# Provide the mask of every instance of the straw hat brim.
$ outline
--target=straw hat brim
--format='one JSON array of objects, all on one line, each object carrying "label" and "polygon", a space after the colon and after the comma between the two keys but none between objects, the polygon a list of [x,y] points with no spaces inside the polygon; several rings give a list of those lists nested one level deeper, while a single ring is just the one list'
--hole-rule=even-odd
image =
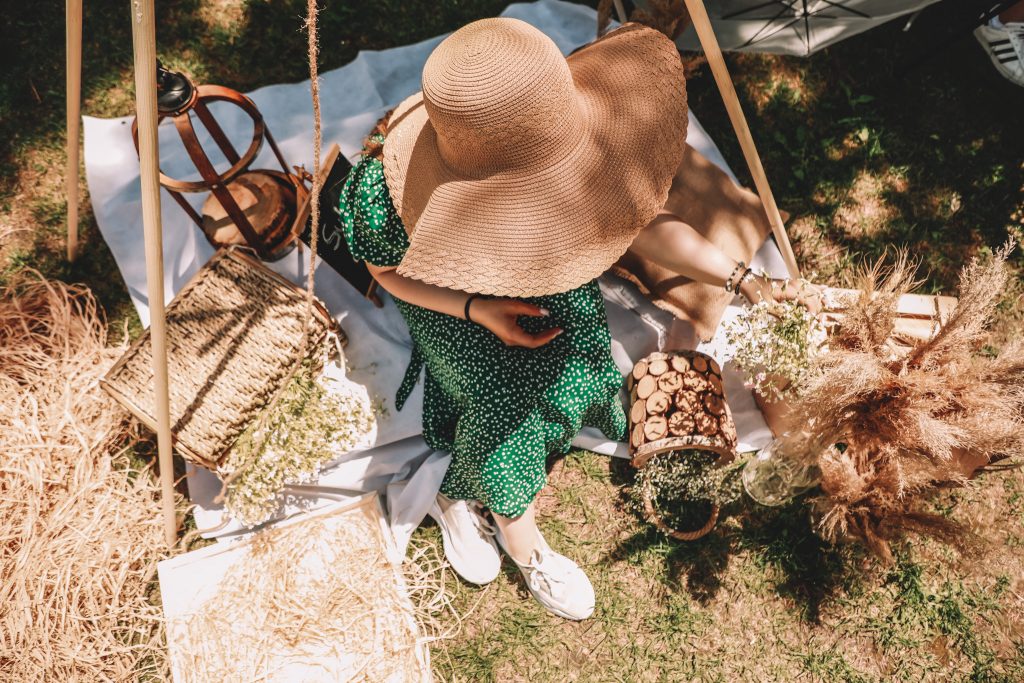
[{"label": "straw hat brim", "polygon": [[550,295],[574,289],[602,274],[626,251],[638,232],[653,219],[664,204],[685,146],[687,119],[685,80],[679,55],[673,43],[656,30],[629,23],[567,57],[585,124],[585,132],[562,158],[541,169],[519,174],[508,172],[473,178],[457,173],[444,162],[420,92],[404,100],[391,116],[383,153],[385,179],[394,204],[410,236],[410,244],[397,273],[427,283],[468,292],[515,297]]}]

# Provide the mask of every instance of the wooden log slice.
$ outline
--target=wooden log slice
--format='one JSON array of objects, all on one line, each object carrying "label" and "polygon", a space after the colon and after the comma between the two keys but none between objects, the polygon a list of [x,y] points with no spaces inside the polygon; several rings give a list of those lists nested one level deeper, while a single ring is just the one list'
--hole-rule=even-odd
[{"label": "wooden log slice", "polygon": [[693,433],[696,425],[693,417],[691,413],[681,411],[677,411],[669,416],[669,431],[672,436],[687,436]]},{"label": "wooden log slice", "polygon": [[724,400],[713,392],[708,392],[703,395],[703,404],[707,411],[713,415],[720,416],[725,413],[725,404]]},{"label": "wooden log slice", "polygon": [[636,390],[637,398],[646,399],[657,390],[657,378],[651,375],[645,375],[637,381]]},{"label": "wooden log slice", "polygon": [[681,392],[675,395],[675,405],[679,411],[687,415],[693,415],[694,413],[702,410],[698,395],[688,392]]},{"label": "wooden log slice", "polygon": [[659,360],[667,360],[671,357],[668,353],[662,352],[652,352],[645,358],[649,362]]},{"label": "wooden log slice", "polygon": [[658,377],[657,383],[660,390],[672,395],[679,391],[683,385],[682,375],[678,371],[672,370]]},{"label": "wooden log slice", "polygon": [[661,415],[651,416],[643,425],[643,435],[648,443],[665,437],[668,432],[668,423],[666,418]]},{"label": "wooden log slice", "polygon": [[631,392],[636,382],[635,377],[634,379],[633,375],[631,371],[626,378],[626,383],[627,391]]},{"label": "wooden log slice", "polygon": [[693,357],[692,361],[692,365],[693,369],[701,373],[706,373],[708,369],[708,364],[707,359],[703,356],[698,355]]},{"label": "wooden log slice", "polygon": [[661,359],[656,360],[652,360],[649,364],[648,370],[649,374],[656,376],[661,376],[669,370],[669,365],[668,361]]},{"label": "wooden log slice", "polygon": [[712,389],[711,382],[705,376],[692,372],[682,375],[684,389],[691,392],[700,394]]},{"label": "wooden log slice", "polygon": [[631,444],[635,449],[644,444],[644,427],[643,423],[637,423],[633,428],[631,435]]},{"label": "wooden log slice", "polygon": [[685,373],[691,369],[689,358],[683,355],[676,355],[671,358],[671,365],[674,370],[681,373]]},{"label": "wooden log slice", "polygon": [[646,399],[646,412],[650,415],[661,415],[667,412],[672,405],[672,401],[670,395],[661,390],[657,390]]},{"label": "wooden log slice", "polygon": [[637,425],[643,422],[647,414],[644,400],[636,400],[633,404],[630,413],[630,420],[632,424]]},{"label": "wooden log slice", "polygon": [[639,380],[648,373],[648,365],[646,361],[642,360],[637,362],[632,371],[632,375],[635,380]]},{"label": "wooden log slice", "polygon": [[734,446],[738,437],[735,425],[735,423],[730,419],[722,418],[720,419],[721,433],[728,443]]},{"label": "wooden log slice", "polygon": [[710,371],[716,375],[721,376],[721,368],[719,363],[713,358],[709,360],[709,367]]},{"label": "wooden log slice", "polygon": [[717,417],[702,410],[699,410],[694,413],[694,419],[699,433],[708,436],[713,436],[719,432],[719,421]]}]

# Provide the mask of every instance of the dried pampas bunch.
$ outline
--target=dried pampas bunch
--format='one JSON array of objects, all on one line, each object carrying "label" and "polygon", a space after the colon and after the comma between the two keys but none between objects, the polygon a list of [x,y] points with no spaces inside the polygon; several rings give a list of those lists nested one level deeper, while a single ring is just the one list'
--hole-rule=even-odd
[{"label": "dried pampas bunch", "polygon": [[[997,355],[980,354],[996,305],[1006,291],[1010,275],[1004,262],[1014,245],[1010,241],[987,260],[974,259],[961,273],[959,303],[932,339],[902,352],[891,340],[899,297],[917,285],[912,264],[903,253],[888,268],[879,263],[861,275],[861,294],[829,341],[829,352],[819,356],[793,408],[793,418],[803,424],[803,431],[785,439],[781,445],[792,458],[817,459],[822,472],[822,497],[816,501],[822,534],[827,538],[859,537],[882,558],[891,559],[889,541],[906,531],[928,534],[961,546],[970,541],[969,533],[949,519],[921,511],[922,500],[940,487],[962,484],[987,464],[1024,449],[1024,342],[1015,339]],[[845,444],[845,448],[831,449],[832,444]]]}]

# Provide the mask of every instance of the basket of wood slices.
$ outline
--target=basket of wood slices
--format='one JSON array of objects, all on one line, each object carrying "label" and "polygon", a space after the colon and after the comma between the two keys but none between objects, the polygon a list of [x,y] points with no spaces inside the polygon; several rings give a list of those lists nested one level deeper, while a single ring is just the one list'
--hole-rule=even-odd
[{"label": "basket of wood slices", "polygon": [[721,507],[739,497],[741,484],[730,466],[734,463],[737,437],[735,425],[725,395],[720,365],[713,358],[696,351],[655,352],[636,363],[628,379],[630,399],[630,443],[631,463],[638,470],[633,491],[635,501],[645,517],[663,533],[680,540],[695,540],[709,533],[716,525]]}]

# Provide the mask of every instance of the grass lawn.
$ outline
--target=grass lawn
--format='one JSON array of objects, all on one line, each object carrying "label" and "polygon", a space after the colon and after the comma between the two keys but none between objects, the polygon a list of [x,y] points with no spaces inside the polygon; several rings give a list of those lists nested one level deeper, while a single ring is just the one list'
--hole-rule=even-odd
[{"label": "grass lawn", "polygon": [[[466,615],[460,635],[434,650],[435,669],[440,678],[473,681],[772,681],[1024,681],[1024,476],[1018,470],[986,477],[970,488],[941,495],[935,508],[973,526],[988,543],[986,555],[966,559],[927,541],[901,545],[894,566],[880,566],[854,546],[829,547],[814,537],[801,502],[779,510],[739,506],[704,540],[689,545],[666,540],[637,518],[625,494],[633,476],[624,464],[588,453],[575,453],[555,463],[541,502],[542,527],[552,545],[586,564],[599,595],[595,617],[577,625],[549,616],[531,599],[509,563],[499,581],[484,589],[458,585],[457,604]],[[928,51],[958,19],[949,7],[925,14],[908,35],[898,21],[806,59],[753,55],[729,56],[730,65],[780,206],[791,213],[790,231],[801,265],[821,283],[848,284],[855,265],[883,254],[890,245],[905,245],[921,260],[925,291],[953,291],[960,266],[1024,227],[1024,91],[999,77],[971,37]],[[0,82],[0,236],[0,283],[25,268],[92,287],[114,328],[140,331],[125,289],[94,222],[82,173],[82,255],[73,266],[63,261],[64,72],[62,3],[44,0],[0,12],[4,77]],[[304,35],[299,32],[304,1],[182,0],[158,3],[158,53],[165,64],[240,90],[307,78]],[[323,70],[343,65],[361,49],[379,49],[420,40],[501,11],[505,0],[470,1],[380,0],[375,3],[327,2],[321,14]],[[85,1],[84,114],[96,116],[124,116],[133,110],[129,5],[123,0]],[[745,167],[711,76],[705,67],[689,82],[691,105],[741,178]],[[1019,296],[1024,290],[1019,276],[1004,301],[991,344],[1024,332]],[[438,542],[436,527],[425,527],[417,537]],[[1024,262],[1019,252],[1012,259],[1018,275]]]}]

